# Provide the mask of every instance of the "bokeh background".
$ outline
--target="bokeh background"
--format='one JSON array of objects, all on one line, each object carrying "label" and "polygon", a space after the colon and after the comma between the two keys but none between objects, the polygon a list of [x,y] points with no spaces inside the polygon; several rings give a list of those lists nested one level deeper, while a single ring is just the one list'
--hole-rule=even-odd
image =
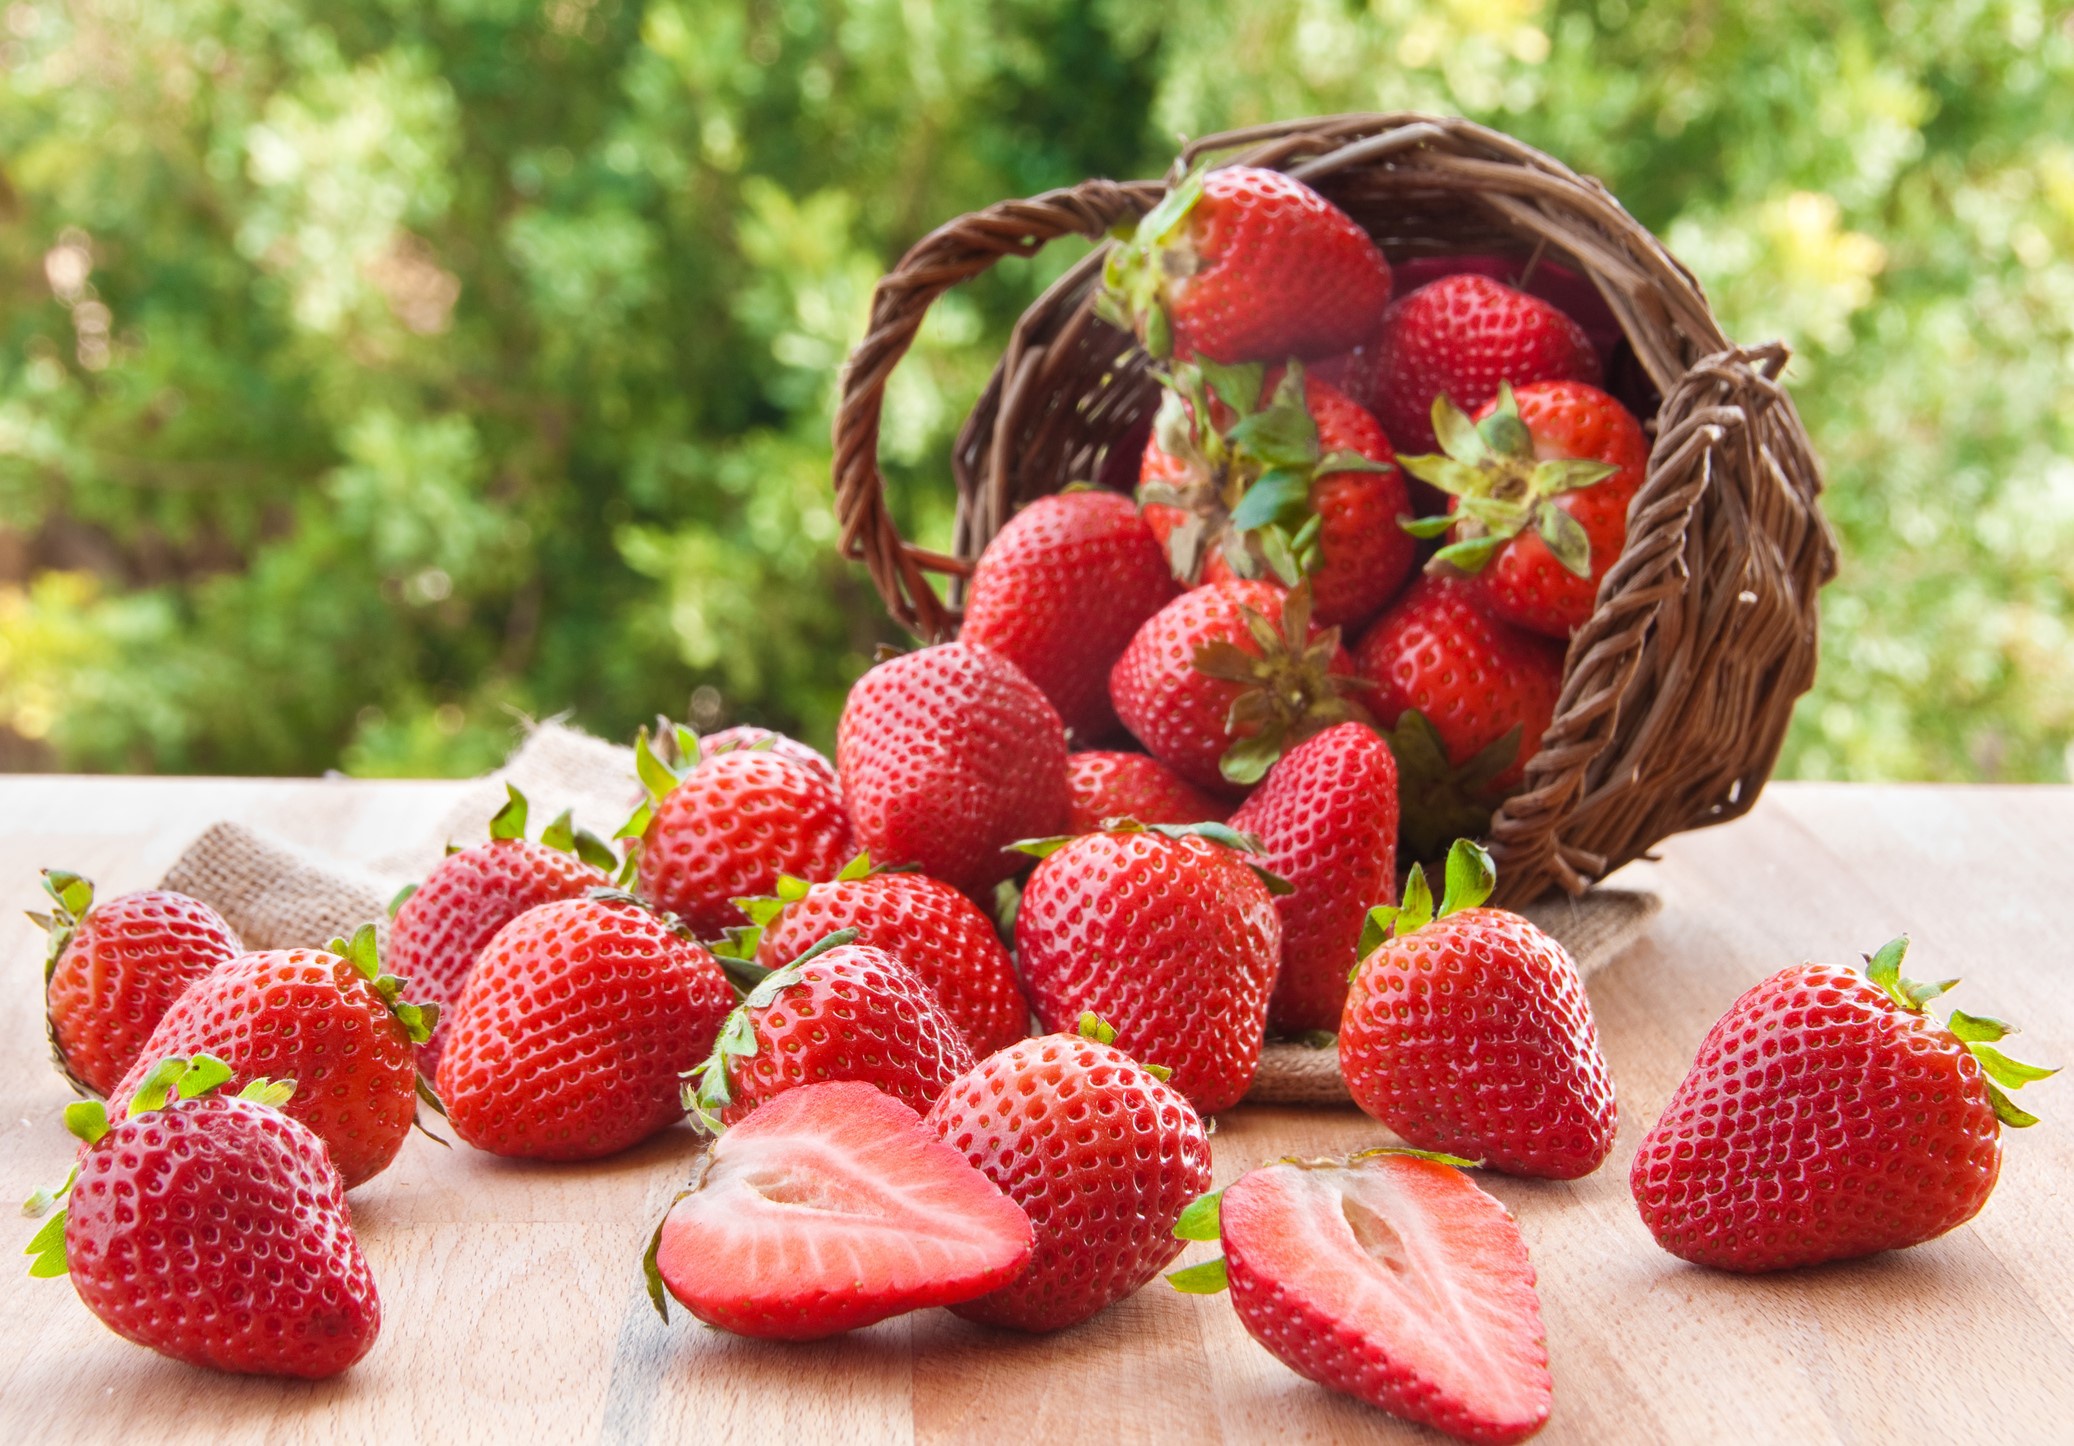
[{"label": "bokeh background", "polygon": [[[1194,0],[321,0],[17,0],[0,20],[0,768],[454,775],[493,765],[523,712],[623,736],[654,713],[780,725],[826,744],[844,691],[888,629],[860,572],[834,557],[827,450],[833,380],[886,264],[952,214],[1092,175],[1157,175],[1182,135],[1302,113],[1423,106],[1482,118],[1599,176],[1700,275],[1732,336],[1793,343],[1792,383],[1823,460],[1846,563],[1825,601],[1821,681],[1796,715],[1783,771],[1811,777],[2066,779],[2074,769],[2074,11],[2029,0]],[[1064,244],[944,302],[894,385],[885,444],[908,527],[948,540],[948,442],[1018,310],[1085,248]]]}]

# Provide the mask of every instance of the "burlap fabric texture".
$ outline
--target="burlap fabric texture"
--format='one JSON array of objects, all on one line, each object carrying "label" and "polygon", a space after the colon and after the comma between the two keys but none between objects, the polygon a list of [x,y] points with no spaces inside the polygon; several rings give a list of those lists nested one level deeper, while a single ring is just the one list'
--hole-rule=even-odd
[{"label": "burlap fabric texture", "polygon": [[[244,824],[225,822],[211,826],[187,848],[166,875],[162,886],[202,899],[223,914],[251,949],[317,946],[372,919],[386,932],[388,902],[402,884],[420,879],[437,862],[449,840],[463,845],[486,837],[488,821],[505,800],[507,782],[527,795],[536,825],[568,808],[578,825],[608,837],[631,810],[638,792],[631,751],[553,722],[534,726],[503,768],[474,781],[437,827],[422,839],[402,840],[387,855],[368,861],[342,859]],[[1585,976],[1617,956],[1640,934],[1659,903],[1647,892],[1599,888],[1575,900],[1558,894],[1524,911],[1565,945]],[[1247,1100],[1261,1103],[1334,1104],[1349,1101],[1333,1049],[1270,1043]]]}]

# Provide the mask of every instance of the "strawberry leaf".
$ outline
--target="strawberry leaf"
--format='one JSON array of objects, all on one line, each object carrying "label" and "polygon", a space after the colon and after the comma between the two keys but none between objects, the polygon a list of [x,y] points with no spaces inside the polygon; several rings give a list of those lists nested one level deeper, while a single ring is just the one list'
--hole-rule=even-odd
[{"label": "strawberry leaf", "polygon": [[1428,571],[1442,571],[1451,568],[1465,574],[1475,574],[1481,571],[1496,553],[1510,540],[1502,535],[1491,533],[1454,542],[1440,549],[1429,562]]},{"label": "strawberry leaf", "polygon": [[1178,1291],[1191,1294],[1214,1294],[1223,1292],[1228,1286],[1228,1274],[1225,1260],[1220,1257],[1211,1261],[1170,1272],[1165,1277],[1169,1284]]},{"label": "strawberry leaf", "polygon": [[1213,1241],[1221,1238],[1221,1222],[1220,1217],[1221,1191],[1212,1191],[1199,1196],[1187,1205],[1178,1218],[1172,1232],[1176,1239],[1192,1241]]},{"label": "strawberry leaf", "polygon": [[420,886],[418,883],[407,883],[401,887],[391,899],[387,907],[387,911],[390,918],[394,919],[401,908],[418,890]]},{"label": "strawberry leaf", "polygon": [[1575,517],[1552,501],[1543,502],[1539,510],[1537,531],[1550,552],[1565,569],[1577,577],[1588,580],[1591,575],[1591,548],[1589,536]]},{"label": "strawberry leaf", "polygon": [[1116,1030],[1092,1011],[1084,1011],[1078,1018],[1076,1032],[1082,1037],[1104,1044],[1113,1044],[1116,1036]]},{"label": "strawberry leaf", "polygon": [[506,782],[507,800],[489,822],[489,836],[494,841],[525,838],[528,819],[528,804],[523,794],[514,786]]},{"label": "strawberry leaf", "polygon": [[2015,1105],[2003,1091],[1991,1082],[1986,1082],[1986,1088],[1994,1114],[2001,1123],[2014,1128],[2025,1128],[2038,1123],[2038,1118]]},{"label": "strawberry leaf", "polygon": [[68,1103],[63,1112],[64,1124],[68,1131],[89,1145],[96,1143],[110,1128],[104,1103],[99,1100],[81,1100]]},{"label": "strawberry leaf", "polygon": [[1968,1047],[1985,1072],[1997,1083],[2008,1089],[2014,1089],[2058,1073],[2058,1069],[2033,1065],[2015,1060],[1986,1043],[1974,1043]]},{"label": "strawberry leaf", "polygon": [[1443,901],[1438,915],[1443,917],[1481,905],[1495,889],[1496,878],[1495,867],[1488,852],[1472,840],[1462,837],[1451,846],[1446,863]]},{"label": "strawberry leaf", "polygon": [[1301,472],[1280,468],[1266,471],[1249,486],[1230,515],[1230,527],[1241,532],[1249,532],[1277,521],[1301,525],[1301,519],[1309,515],[1309,477]]},{"label": "strawberry leaf", "polygon": [[50,1216],[31,1239],[23,1253],[33,1257],[28,1274],[35,1278],[54,1278],[69,1273],[64,1240],[68,1211],[60,1210]]}]

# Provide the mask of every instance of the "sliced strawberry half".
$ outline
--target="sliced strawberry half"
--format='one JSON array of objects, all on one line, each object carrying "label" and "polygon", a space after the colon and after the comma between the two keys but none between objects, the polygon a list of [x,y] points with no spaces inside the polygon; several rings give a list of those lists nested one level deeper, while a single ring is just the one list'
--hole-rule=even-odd
[{"label": "sliced strawberry half", "polygon": [[1221,1193],[1191,1205],[1175,1232],[1185,1238],[1220,1238],[1227,1258],[1169,1276],[1183,1290],[1214,1292],[1228,1279],[1234,1308],[1251,1335],[1297,1373],[1395,1414],[1480,1444],[1517,1442],[1540,1428],[1550,1412],[1552,1386],[1534,1276],[1518,1227],[1501,1203],[1475,1185],[1450,1157],[1385,1150],[1342,1160],[1285,1161],[1254,1170]]},{"label": "sliced strawberry half", "polygon": [[797,1088],[775,1098],[721,1136],[708,1151],[690,1188],[674,1203],[649,1247],[649,1293],[667,1319],[664,1288],[702,1321],[737,1333],[771,1339],[812,1340],[868,1325],[906,1311],[967,1301],[1003,1286],[1023,1269],[1035,1245],[1026,1213],[953,1148],[940,1142],[912,1109],[865,1083],[838,1082]]}]

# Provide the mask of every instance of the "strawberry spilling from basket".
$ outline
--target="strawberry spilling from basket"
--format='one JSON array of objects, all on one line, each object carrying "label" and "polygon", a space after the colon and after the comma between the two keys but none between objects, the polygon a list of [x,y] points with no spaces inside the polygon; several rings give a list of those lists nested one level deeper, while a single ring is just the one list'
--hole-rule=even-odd
[{"label": "strawberry spilling from basket", "polygon": [[[1628,536],[1657,485],[1649,438],[1673,412],[1596,287],[1541,253],[1385,256],[1361,220],[1279,169],[1194,169],[1125,225],[1090,295],[1103,378],[1143,389],[1136,407],[1061,408],[1109,434],[977,535],[961,633],[882,660],[851,687],[829,758],[767,729],[643,731],[633,750],[640,791],[614,848],[557,819],[534,844],[516,792],[482,844],[452,852],[395,911],[386,972],[372,925],[329,946],[250,954],[206,907],[170,894],[95,901],[76,876],[53,873],[48,1018],[61,1069],[112,1103],[72,1109],[84,1145],[68,1211],[31,1248],[117,1330],[173,1356],[226,1369],[324,1375],[371,1348],[380,1313],[343,1198],[393,1160],[423,1098],[478,1152],[565,1163],[619,1155],[692,1120],[707,1139],[645,1260],[652,1300],[741,1335],[808,1341],[932,1306],[1024,1333],[1072,1328],[1141,1290],[1196,1240],[1224,1248],[1168,1277],[1184,1292],[1228,1294],[1242,1328],[1304,1377],[1471,1441],[1518,1441],[1548,1419],[1554,1388],[1534,1269],[1513,1216],[1468,1171],[1575,1181],[1615,1151],[1615,1086],[1578,966],[1558,940],[1499,903],[1594,879],[1671,831],[1648,822],[1599,849],[1559,840],[1632,676],[1660,680],[1662,636],[1698,636],[1691,612],[1637,613],[1675,604],[1660,535],[1638,583]],[[1919,1243],[1971,1219],[1997,1179],[2001,1128],[2031,1123],[2007,1092],[2050,1072],[2002,1053],[2007,1024],[1955,1011],[1940,1025],[1893,945],[1860,972],[1808,965],[1760,984],[1724,1017],[1633,1162],[1630,1187],[1648,1230],[1673,1255],[1734,1271],[1786,1268]],[[1268,1161],[1211,1195],[1210,1117],[1245,1100],[1268,1051],[1330,1049],[1380,1148],[1344,1159]],[[236,1274],[210,1224],[238,1211],[267,1223],[302,1274],[248,1309],[163,1328],[152,1308],[170,1294],[212,1302]],[[1668,476],[1702,476],[1690,429],[1657,436]],[[184,1163],[206,1149],[234,1162],[212,1175]],[[110,1205],[146,1177],[144,1209]]]}]

